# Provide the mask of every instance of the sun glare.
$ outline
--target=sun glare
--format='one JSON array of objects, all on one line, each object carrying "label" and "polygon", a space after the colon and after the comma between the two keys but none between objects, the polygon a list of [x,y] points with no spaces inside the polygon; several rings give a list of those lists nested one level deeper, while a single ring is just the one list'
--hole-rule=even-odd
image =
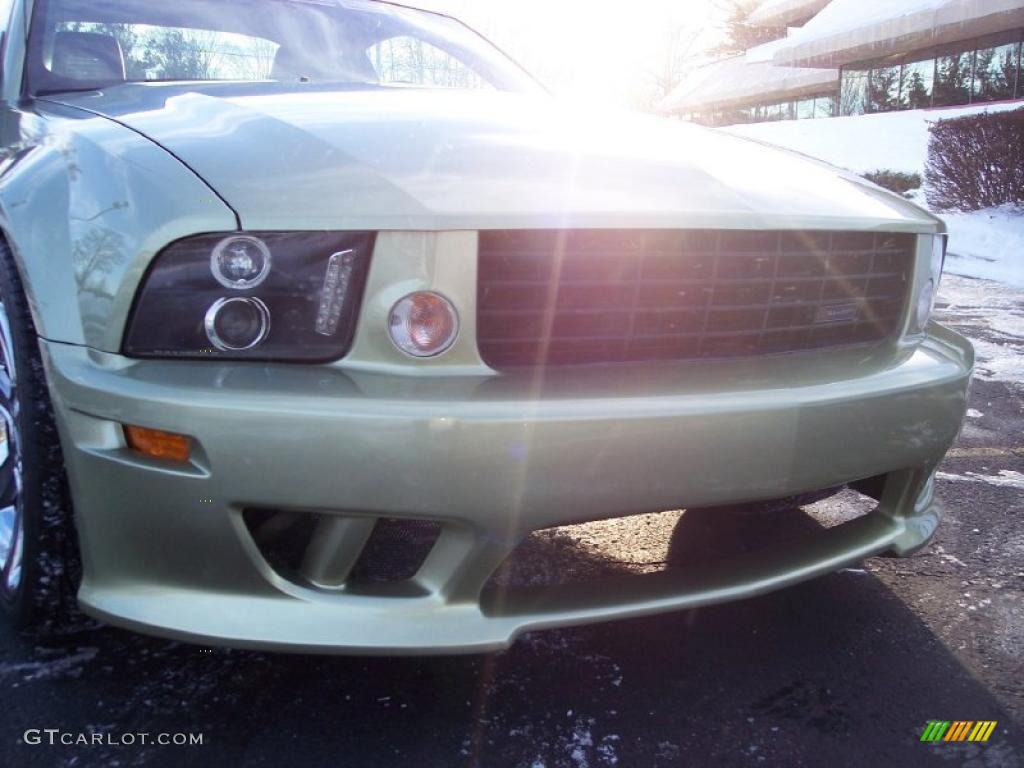
[{"label": "sun glare", "polygon": [[584,0],[563,0],[559,2],[529,0],[411,0],[414,5],[455,15],[495,42],[560,96],[625,106],[641,104],[664,71],[666,60],[672,56],[696,59],[721,38],[721,12],[712,0],[636,0],[630,4],[588,2]]}]

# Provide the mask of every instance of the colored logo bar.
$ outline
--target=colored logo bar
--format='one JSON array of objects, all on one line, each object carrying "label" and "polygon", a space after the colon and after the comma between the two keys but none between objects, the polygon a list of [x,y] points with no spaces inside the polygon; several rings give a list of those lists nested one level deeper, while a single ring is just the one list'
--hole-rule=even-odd
[{"label": "colored logo bar", "polygon": [[943,721],[933,720],[928,722],[920,741],[925,742],[961,742],[965,741],[978,742],[987,742],[994,730],[998,721]]}]

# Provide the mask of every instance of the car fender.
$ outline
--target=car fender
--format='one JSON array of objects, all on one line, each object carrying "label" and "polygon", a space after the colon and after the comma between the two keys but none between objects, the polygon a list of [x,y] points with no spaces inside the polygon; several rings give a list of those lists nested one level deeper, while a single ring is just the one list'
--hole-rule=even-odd
[{"label": "car fender", "polygon": [[88,346],[108,352],[118,352],[136,290],[154,256],[170,242],[198,233],[237,230],[238,220],[234,212],[200,177],[157,144],[119,123],[78,109],[38,102],[35,112],[9,112],[5,132],[17,140],[8,142],[0,168],[0,227],[14,254],[31,307],[38,334],[45,339]]}]

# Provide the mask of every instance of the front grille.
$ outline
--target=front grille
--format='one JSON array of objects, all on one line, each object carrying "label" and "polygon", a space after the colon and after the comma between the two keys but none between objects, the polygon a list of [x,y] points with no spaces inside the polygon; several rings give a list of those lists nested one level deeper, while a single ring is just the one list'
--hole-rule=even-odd
[{"label": "front grille", "polygon": [[840,232],[686,230],[682,231],[612,230],[481,231],[479,253],[478,340],[481,356],[493,368],[741,357],[879,342],[897,333],[912,273],[915,239],[913,235]]}]

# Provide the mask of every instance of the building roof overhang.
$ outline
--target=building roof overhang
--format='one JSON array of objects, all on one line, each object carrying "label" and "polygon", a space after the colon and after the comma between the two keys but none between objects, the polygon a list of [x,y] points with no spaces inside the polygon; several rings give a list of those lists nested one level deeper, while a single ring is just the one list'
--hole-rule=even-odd
[{"label": "building roof overhang", "polygon": [[1024,0],[833,0],[821,13],[792,35],[775,51],[773,60],[777,65],[792,67],[834,68],[1010,30],[1024,26]]},{"label": "building roof overhang", "polygon": [[818,13],[828,4],[829,0],[764,0],[753,10],[748,19],[749,23],[763,27],[787,27],[811,17]]},{"label": "building roof overhang", "polygon": [[697,71],[664,99],[658,109],[664,113],[692,112],[731,108],[753,104],[802,98],[833,91],[838,88],[838,71],[833,69],[814,69],[775,66],[770,60],[749,60],[749,56],[756,56],[757,48],[749,54],[709,64]]}]

